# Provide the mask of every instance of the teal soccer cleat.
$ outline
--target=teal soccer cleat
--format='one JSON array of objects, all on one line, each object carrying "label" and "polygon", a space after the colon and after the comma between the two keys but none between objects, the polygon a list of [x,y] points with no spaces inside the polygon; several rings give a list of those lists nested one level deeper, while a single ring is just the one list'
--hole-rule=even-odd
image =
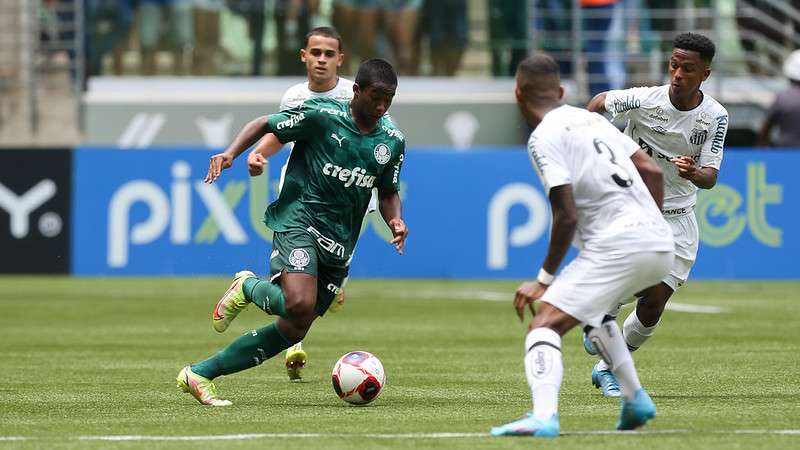
[{"label": "teal soccer cleat", "polygon": [[608,397],[620,397],[621,393],[619,385],[617,380],[613,373],[609,369],[603,370],[598,370],[596,364],[593,368],[591,377],[594,387],[599,388],[603,396]]},{"label": "teal soccer cleat", "polygon": [[586,352],[590,355],[597,355],[597,352],[593,344],[590,340],[587,333],[585,331],[583,334],[583,345]]},{"label": "teal soccer cleat", "polygon": [[558,415],[554,414],[551,418],[545,421],[541,421],[534,418],[531,412],[521,419],[498,427],[493,427],[490,432],[491,436],[525,436],[548,437],[558,437],[560,434],[560,425]]},{"label": "teal soccer cleat", "polygon": [[656,409],[655,405],[647,393],[644,389],[639,389],[632,400],[628,400],[624,399],[621,403],[620,419],[616,427],[617,430],[633,430],[642,426],[655,417],[656,413]]}]

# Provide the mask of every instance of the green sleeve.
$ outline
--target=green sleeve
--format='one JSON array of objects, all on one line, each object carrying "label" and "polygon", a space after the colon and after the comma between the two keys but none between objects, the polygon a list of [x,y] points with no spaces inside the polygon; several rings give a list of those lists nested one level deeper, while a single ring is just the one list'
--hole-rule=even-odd
[{"label": "green sleeve", "polygon": [[319,131],[321,116],[315,102],[306,102],[294,108],[289,109],[268,116],[268,123],[271,132],[275,134],[281,143],[305,140]]},{"label": "green sleeve", "polygon": [[399,191],[399,186],[400,172],[404,161],[405,145],[405,141],[401,141],[396,148],[397,150],[388,164],[387,168],[383,173],[379,183],[379,188],[384,190],[395,191],[395,192]]}]

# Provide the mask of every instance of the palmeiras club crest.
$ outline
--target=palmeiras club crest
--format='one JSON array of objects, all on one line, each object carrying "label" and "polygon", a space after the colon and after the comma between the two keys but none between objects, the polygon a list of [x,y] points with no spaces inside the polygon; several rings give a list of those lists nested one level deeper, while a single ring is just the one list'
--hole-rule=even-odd
[{"label": "palmeiras club crest", "polygon": [[305,249],[299,248],[292,250],[289,256],[289,263],[293,266],[295,270],[301,270],[307,266],[310,261],[310,257],[308,253]]},{"label": "palmeiras club crest", "polygon": [[377,162],[382,165],[388,163],[391,156],[391,152],[389,148],[386,144],[382,143],[376,146],[374,150],[374,155]]}]

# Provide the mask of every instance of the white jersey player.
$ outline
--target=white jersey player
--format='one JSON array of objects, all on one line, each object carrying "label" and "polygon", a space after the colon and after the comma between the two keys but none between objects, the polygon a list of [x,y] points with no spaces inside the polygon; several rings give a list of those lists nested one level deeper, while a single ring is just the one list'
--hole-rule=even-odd
[{"label": "white jersey player", "polygon": [[[655,405],[640,384],[631,355],[616,323],[605,314],[620,297],[630,296],[656,283],[666,275],[674,257],[672,233],[660,210],[663,194],[663,179],[660,169],[632,140],[621,133],[601,115],[570,106],[559,106],[564,92],[560,84],[557,64],[550,56],[539,54],[525,59],[518,67],[516,95],[520,110],[534,130],[528,142],[529,156],[549,198],[553,217],[551,236],[546,256],[536,281],[523,283],[517,290],[514,301],[518,316],[522,321],[526,306],[533,308],[533,301],[542,300],[525,339],[525,373],[533,396],[533,412],[522,419],[491,429],[493,436],[520,435],[550,437],[559,436],[558,397],[563,374],[561,337],[576,325],[585,324],[588,335],[620,380],[624,397],[617,429],[628,430],[640,427],[655,416]],[[572,240],[580,250],[577,256],[555,277]]]},{"label": "white jersey player", "polygon": [[[714,54],[714,44],[706,37],[692,33],[684,33],[675,38],[673,52],[669,63],[670,85],[614,90],[598,94],[588,105],[590,111],[609,112],[613,118],[628,119],[625,131],[659,165],[664,175],[664,197],[663,214],[672,228],[675,241],[675,260],[668,276],[652,288],[640,294],[636,310],[626,318],[623,328],[624,336],[630,349],[636,350],[653,334],[669,298],[687,279],[696,258],[699,242],[699,231],[693,209],[696,203],[698,188],[710,189],[715,185],[723,156],[723,148],[728,125],[728,112],[714,99],[700,90],[700,85],[710,74],[710,64]],[[619,396],[619,390],[615,379],[604,362],[600,361],[592,371],[592,382],[606,396]],[[586,350],[593,354],[592,346],[585,340]],[[616,316],[618,306],[609,313]],[[621,304],[631,299],[619,299]]]}]

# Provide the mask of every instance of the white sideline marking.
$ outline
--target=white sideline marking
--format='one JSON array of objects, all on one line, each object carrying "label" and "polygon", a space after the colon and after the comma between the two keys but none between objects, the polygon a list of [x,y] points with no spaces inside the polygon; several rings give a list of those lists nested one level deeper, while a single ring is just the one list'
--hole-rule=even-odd
[{"label": "white sideline marking", "polygon": [[[83,436],[66,438],[67,440],[76,439],[84,441],[225,441],[284,438],[326,438],[355,437],[377,439],[442,439],[465,438],[487,438],[491,436],[487,433],[451,432],[432,432],[428,433],[387,433],[383,434],[375,433],[360,434],[340,433],[254,433],[244,434],[183,436],[129,435]],[[763,429],[743,430],[715,430],[709,431],[681,429],[666,429],[662,430],[645,430],[625,431],[605,430],[562,432],[561,436],[628,435],[650,435],[699,433],[725,435],[736,434],[769,435],[800,435],[800,429],[767,430]],[[15,436],[0,436],[0,441],[22,441],[42,439],[49,440],[46,438]]]},{"label": "white sideline marking", "polygon": [[[375,433],[361,434],[335,433],[267,433],[196,436],[155,436],[133,435],[107,436],[81,436],[79,440],[96,441],[204,441],[227,440],[244,440],[278,438],[308,438],[353,437],[377,439],[441,439],[464,438],[485,438],[492,437],[487,433],[430,432],[432,433],[415,433],[379,434]],[[791,435],[800,435],[800,429],[776,430],[749,430],[715,431],[706,432],[701,430],[675,429],[665,429],[663,430],[646,430],[624,431],[605,430],[565,432],[560,434],[563,436],[610,435],[649,435],[703,433],[722,434],[750,434],[761,435],[768,434]]]},{"label": "white sideline marking", "polygon": [[714,314],[720,314],[730,312],[729,308],[688,304],[671,302],[666,303],[666,309],[674,311],[691,313]]},{"label": "white sideline marking", "polygon": [[[426,290],[413,293],[414,298],[429,299],[451,298],[461,300],[507,301],[510,302],[513,300],[513,292],[482,291],[440,290]],[[679,312],[707,314],[720,314],[730,312],[730,308],[689,304],[672,302],[667,302],[666,309]]]}]

